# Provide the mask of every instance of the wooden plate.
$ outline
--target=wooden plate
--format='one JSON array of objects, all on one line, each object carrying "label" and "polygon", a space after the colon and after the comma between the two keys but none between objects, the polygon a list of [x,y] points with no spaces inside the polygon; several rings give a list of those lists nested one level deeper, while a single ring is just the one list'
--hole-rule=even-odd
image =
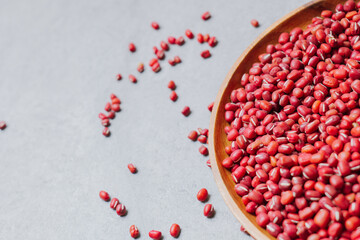
[{"label": "wooden plate", "polygon": [[230,70],[222,84],[216,98],[211,117],[210,126],[209,145],[211,165],[215,180],[222,195],[227,205],[235,216],[244,227],[254,238],[259,240],[274,239],[266,230],[257,225],[255,216],[247,213],[241,199],[234,190],[235,184],[231,177],[231,173],[220,165],[222,160],[228,156],[225,152],[224,148],[231,143],[227,141],[226,135],[223,128],[228,125],[224,118],[224,107],[226,103],[230,101],[230,94],[232,90],[240,87],[240,80],[243,73],[247,73],[253,63],[258,61],[258,55],[266,52],[266,46],[269,44],[276,44],[279,36],[283,32],[289,32],[295,27],[301,27],[303,30],[310,23],[313,17],[320,16],[321,12],[326,9],[333,10],[338,3],[343,3],[346,1],[326,0],[315,0],[295,10],[276,22],[257,38],[243,53],[237,60]]}]

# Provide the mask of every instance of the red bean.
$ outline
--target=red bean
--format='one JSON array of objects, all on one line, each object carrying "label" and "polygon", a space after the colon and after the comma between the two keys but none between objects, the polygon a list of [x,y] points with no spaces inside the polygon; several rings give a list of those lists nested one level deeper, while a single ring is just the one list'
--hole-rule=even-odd
[{"label": "red bean", "polygon": [[[134,75],[130,74],[129,76],[129,80],[133,83],[136,83],[137,81],[136,77]],[[155,65],[154,64],[154,66],[155,66]]]},{"label": "red bean", "polygon": [[201,147],[200,145],[199,151],[202,155],[207,156],[208,154],[208,150],[203,144]]},{"label": "red bean", "polygon": [[174,59],[174,61],[176,64],[181,63],[181,60],[179,56],[175,56]]},{"label": "red bean", "polygon": [[205,50],[203,51],[202,51],[200,55],[205,59],[211,57],[211,54],[209,50]]},{"label": "red bean", "polygon": [[165,54],[163,50],[158,50],[156,53],[157,58],[161,60],[163,60],[165,58]]},{"label": "red bean", "polygon": [[326,228],[330,220],[330,213],[325,209],[320,209],[318,213],[315,215],[314,220],[315,224],[316,224],[321,228]]},{"label": "red bean", "polygon": [[121,204],[118,204],[116,208],[116,212],[119,216],[123,216],[126,215],[127,211],[125,205],[124,205],[120,203]]},{"label": "red bean", "polygon": [[153,239],[157,240],[161,239],[162,235],[163,234],[159,231],[155,230],[151,230],[149,233],[149,237]]},{"label": "red bean", "polygon": [[114,209],[114,211],[119,203],[120,203],[118,199],[117,198],[113,198],[112,200],[111,198],[110,207],[110,208]]},{"label": "red bean", "polygon": [[[5,121],[0,121],[0,130],[4,130],[7,126]],[[100,114],[99,115],[100,117]]]},{"label": "red bean", "polygon": [[339,237],[341,235],[343,228],[343,226],[339,223],[334,223],[330,224],[330,225],[328,229],[328,234],[332,237]]},{"label": "red bean", "polygon": [[128,164],[128,168],[131,173],[135,174],[137,172],[137,168],[132,164],[130,164],[132,163]]},{"label": "red bean", "polygon": [[150,24],[152,25],[150,26],[156,30],[158,30],[160,28],[158,23],[157,22],[153,22]]},{"label": "red bean", "polygon": [[180,37],[176,39],[176,44],[180,46],[182,46],[185,42],[184,38],[181,36]]},{"label": "red bean", "polygon": [[258,214],[256,218],[256,221],[258,225],[262,227],[266,227],[266,226],[270,221],[270,220],[267,214],[263,212],[263,213]]},{"label": "red bean", "polygon": [[258,27],[259,26],[259,22],[255,19],[252,19],[250,22],[253,27]]},{"label": "red bean", "polygon": [[135,47],[134,43],[130,43],[129,45],[129,49],[131,52],[135,52],[136,51],[136,47]]},{"label": "red bean", "polygon": [[253,201],[258,204],[262,204],[263,202],[263,195],[259,192],[256,190],[254,190],[248,194],[249,199],[252,201]]},{"label": "red bean", "polygon": [[165,51],[168,51],[169,50],[169,46],[165,41],[161,41],[160,43],[160,47]]},{"label": "red bean", "polygon": [[358,227],[360,226],[360,218],[356,216],[353,216],[349,218],[345,221],[345,228],[349,231],[353,231]]},{"label": "red bean", "polygon": [[110,136],[110,131],[108,127],[105,127],[103,130],[102,134],[107,137]]},{"label": "red bean", "polygon": [[186,116],[190,115],[191,112],[189,107],[187,106],[185,106],[181,112],[184,116]]},{"label": "red bean", "polygon": [[270,222],[266,227],[266,229],[272,236],[277,237],[281,232],[281,228],[276,224],[272,222]]},{"label": "red bean", "polygon": [[344,182],[342,178],[341,177],[337,175],[334,175],[330,177],[330,184],[335,187],[335,188],[340,189],[344,186]]},{"label": "red bean", "polygon": [[189,39],[193,39],[194,37],[194,36],[191,30],[187,29],[185,32],[185,34]]},{"label": "red bean", "polygon": [[168,86],[169,89],[174,90],[175,90],[176,86],[174,81],[170,80],[172,81],[169,81]]},{"label": "red bean", "polygon": [[198,133],[196,131],[192,130],[188,135],[188,138],[193,141],[196,141],[198,136]]},{"label": "red bean", "polygon": [[144,64],[143,63],[139,63],[137,67],[137,71],[140,73],[142,73],[144,70]]},{"label": "red bean", "polygon": [[204,208],[204,212],[203,210],[204,216],[205,216],[209,218],[210,218],[214,215],[215,211],[213,205],[211,204],[206,204]]},{"label": "red bean", "polygon": [[208,41],[209,46],[211,47],[215,47],[216,46],[218,42],[216,38],[217,37],[212,36],[214,37],[210,37],[210,39]]},{"label": "red bean", "polygon": [[170,235],[175,238],[177,238],[179,235],[181,230],[179,225],[177,224],[172,224],[172,226],[170,228]]},{"label": "red bean", "polygon": [[116,77],[116,78],[119,82],[122,78],[122,75],[121,74],[117,74]]},{"label": "red bean", "polygon": [[208,197],[208,191],[204,188],[202,188],[202,190],[201,188],[197,194],[197,199],[202,202],[206,201]]},{"label": "red bean", "polygon": [[175,91],[172,91],[170,95],[170,99],[175,102],[178,98],[178,96]]},{"label": "red bean", "polygon": [[168,39],[169,44],[175,44],[176,42],[176,38],[172,36],[169,36]]},{"label": "red bean", "polygon": [[130,234],[131,237],[135,239],[139,237],[140,234],[138,229],[135,225],[131,225],[129,230]]},{"label": "red bean", "polygon": [[160,64],[158,62],[156,63],[151,67],[153,72],[157,73],[158,72],[161,70]]},{"label": "red bean", "polygon": [[201,17],[203,20],[207,20],[211,18],[210,12],[206,11],[208,12],[203,13]]}]

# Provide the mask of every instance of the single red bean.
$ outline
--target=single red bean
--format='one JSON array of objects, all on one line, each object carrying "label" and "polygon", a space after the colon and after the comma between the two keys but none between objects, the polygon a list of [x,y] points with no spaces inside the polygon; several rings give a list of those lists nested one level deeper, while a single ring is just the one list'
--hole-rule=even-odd
[{"label": "single red bean", "polygon": [[169,36],[168,39],[169,44],[175,44],[176,42],[176,38],[175,37]]},{"label": "single red bean", "polygon": [[256,218],[256,221],[258,225],[264,228],[270,221],[270,220],[267,214],[263,212],[259,214],[258,214]]},{"label": "single red bean", "polygon": [[170,228],[170,235],[175,238],[177,238],[179,235],[181,230],[179,225],[174,223]]},{"label": "single red bean", "polygon": [[157,22],[153,22],[150,24],[152,25],[150,26],[156,30],[158,30],[160,28],[158,23]]},{"label": "single red bean", "polygon": [[144,64],[143,63],[139,63],[137,67],[137,71],[140,73],[142,73],[144,70]]},{"label": "single red bean", "polygon": [[111,110],[115,112],[119,112],[121,110],[120,105],[121,104],[112,104],[111,106]]},{"label": "single red bean", "polygon": [[137,172],[137,168],[132,164],[130,164],[132,163],[128,164],[128,168],[130,172],[134,174],[135,173]]},{"label": "single red bean", "polygon": [[116,78],[118,81],[122,79],[122,75],[121,74],[117,74],[116,77]]},{"label": "single red bean", "polygon": [[263,202],[263,195],[259,192],[256,190],[254,190],[248,194],[249,199],[254,202],[258,204],[262,204]]},{"label": "single red bean", "polygon": [[216,38],[217,37],[212,36],[214,37],[210,37],[210,39],[208,41],[209,46],[211,47],[215,47],[216,46],[218,42]]},{"label": "single red bean", "polygon": [[130,234],[131,237],[135,239],[139,237],[140,234],[138,229],[135,225],[131,225],[129,230]]},{"label": "single red bean", "polygon": [[187,106],[185,106],[181,112],[184,116],[186,116],[190,115],[191,112],[189,107]]},{"label": "single red bean", "polygon": [[158,72],[161,70],[160,64],[158,62],[156,63],[151,67],[153,72],[157,73]]},{"label": "single red bean", "polygon": [[277,237],[281,232],[281,228],[276,224],[272,222],[270,222],[266,227],[266,229],[272,236]]},{"label": "single red bean", "polygon": [[111,198],[110,207],[110,208],[114,209],[114,211],[119,203],[120,203],[118,199],[117,198],[113,198],[112,200]]},{"label": "single red bean", "polygon": [[169,46],[165,41],[161,41],[160,43],[160,47],[165,51],[168,51],[169,50]]},{"label": "single red bean", "polygon": [[200,145],[199,151],[202,155],[207,156],[208,154],[208,150],[203,144],[201,147]]},{"label": "single red bean", "polygon": [[181,63],[181,60],[179,56],[175,56],[174,59],[174,61],[176,64]]},{"label": "single red bean", "polygon": [[205,50],[203,51],[202,51],[200,55],[205,59],[211,57],[211,54],[209,50]]},{"label": "single red bean", "polygon": [[203,210],[204,216],[205,216],[209,218],[210,218],[214,215],[215,211],[213,205],[211,204],[206,204],[204,208],[204,212]]},{"label": "single red bean", "polygon": [[176,86],[174,81],[170,80],[172,81],[169,81],[168,86],[169,89],[174,90],[175,90]]},{"label": "single red bean", "polygon": [[[0,130],[4,130],[7,126],[5,121],[0,121]],[[100,117],[100,114],[99,115]]]},{"label": "single red bean", "polygon": [[[129,80],[133,83],[136,83],[137,81],[136,77],[134,75],[130,74],[129,76]],[[154,66],[155,66],[155,65],[154,64]]]},{"label": "single red bean", "polygon": [[185,32],[185,34],[189,39],[193,39],[194,37],[194,36],[191,30],[187,29]]},{"label": "single red bean", "polygon": [[207,189],[203,188],[202,189],[201,188],[197,194],[197,199],[202,202],[206,201],[208,197],[208,193]]},{"label": "single red bean", "polygon": [[178,96],[175,91],[172,91],[170,95],[170,99],[175,102],[178,98]]},{"label": "single red bean", "polygon": [[334,175],[330,177],[330,184],[335,187],[335,188],[340,189],[344,186],[344,182],[342,178],[341,177],[337,175]]},{"label": "single red bean", "polygon": [[345,221],[345,228],[349,231],[353,231],[358,227],[360,226],[360,218],[356,216],[353,216],[349,218]]},{"label": "single red bean", "polygon": [[136,51],[136,47],[135,47],[134,43],[130,43],[129,45],[129,49],[131,52],[135,52]]},{"label": "single red bean", "polygon": [[208,11],[204,13],[203,13],[201,17],[203,20],[207,20],[211,18],[210,12]]},{"label": "single red bean", "polygon": [[104,127],[106,127],[110,126],[110,120],[108,119],[103,119],[101,122]]},{"label": "single red bean", "polygon": [[125,205],[124,205],[120,203],[121,204],[118,204],[116,208],[116,212],[119,216],[123,216],[126,215],[127,211]]},{"label": "single red bean", "polygon": [[330,213],[325,209],[320,209],[318,213],[315,215],[314,220],[315,224],[316,224],[321,228],[326,228],[330,220]]},{"label": "single red bean", "polygon": [[163,234],[159,231],[155,230],[151,230],[149,233],[149,237],[153,239],[157,240],[161,239],[162,235]]},{"label": "single red bean", "polygon": [[242,183],[238,183],[240,184],[236,184],[235,187],[235,191],[238,195],[242,197],[248,194],[249,192],[249,187]]},{"label": "single red bean", "polygon": [[200,136],[199,136],[197,140],[202,143],[205,144],[207,143],[207,137],[202,135]]},{"label": "single red bean", "polygon": [[328,229],[328,233],[330,236],[336,238],[334,237],[339,237],[341,234],[343,230],[343,228],[342,224],[336,222],[331,224],[330,225]]},{"label": "single red bean", "polygon": [[163,60],[165,58],[165,54],[163,50],[158,50],[160,51],[157,51],[156,55],[158,59]]},{"label": "single red bean", "polygon": [[203,35],[200,33],[197,35],[197,38],[198,42],[202,44],[204,41]]},{"label": "single red bean", "polygon": [[188,135],[188,138],[193,141],[196,141],[198,137],[198,133],[196,131],[192,130]]},{"label": "single red bean", "polygon": [[180,46],[182,46],[185,42],[184,38],[181,36],[180,37],[176,39],[176,44]]},{"label": "single red bean", "polygon": [[259,26],[259,22],[255,19],[252,19],[250,22],[253,27],[258,27]]},{"label": "single red bean", "polygon": [[108,127],[105,127],[103,130],[102,134],[107,137],[110,136],[110,131]]}]

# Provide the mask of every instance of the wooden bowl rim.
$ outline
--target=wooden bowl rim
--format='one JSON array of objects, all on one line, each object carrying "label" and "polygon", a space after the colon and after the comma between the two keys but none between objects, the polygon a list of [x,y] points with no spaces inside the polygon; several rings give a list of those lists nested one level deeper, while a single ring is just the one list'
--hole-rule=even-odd
[{"label": "wooden bowl rim", "polygon": [[[302,11],[313,5],[322,3],[327,1],[325,0],[315,0],[307,3],[301,6],[287,14],[275,22],[256,38],[246,49],[240,56],[233,65],[227,74],[224,80],[221,85],[215,100],[210,120],[209,133],[209,150],[211,165],[212,170],[215,181],[222,196],[225,202],[230,209],[233,214],[249,233],[253,238],[258,239],[269,239],[269,237],[262,232],[260,226],[257,226],[252,223],[237,205],[237,204],[227,189],[226,185],[220,172],[221,163],[218,164],[216,157],[214,144],[215,142],[215,125],[217,122],[217,114],[219,110],[219,106],[220,102],[223,97],[225,91],[231,79],[235,73],[238,67],[243,60],[260,41],[269,33],[276,29],[277,26],[291,18],[296,12]],[[328,0],[328,2],[335,2],[332,0]],[[273,236],[272,239],[276,239]]]}]

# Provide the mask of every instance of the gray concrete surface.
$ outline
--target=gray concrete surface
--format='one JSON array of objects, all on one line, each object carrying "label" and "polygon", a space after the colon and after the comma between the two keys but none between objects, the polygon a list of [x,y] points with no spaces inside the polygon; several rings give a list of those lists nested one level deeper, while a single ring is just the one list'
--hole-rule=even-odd
[{"label": "gray concrete surface", "polygon": [[[205,164],[207,158],[198,153],[199,143],[190,142],[186,137],[189,131],[198,127],[208,127],[210,114],[206,107],[214,98],[225,75],[241,52],[263,31],[276,20],[307,1],[276,0],[272,1],[204,1],[133,0],[129,1],[47,0],[2,0],[0,12],[0,119],[8,122],[8,128],[0,133],[0,239],[130,239],[128,231],[130,225],[137,224],[142,235],[140,239],[148,239],[148,230],[155,229],[162,231],[167,239],[171,239],[168,233],[170,225],[175,222],[182,226],[181,239],[250,239],[239,230],[240,225],[228,209],[219,193],[210,170]],[[208,46],[198,44],[195,40],[189,41],[182,47],[172,47],[167,56],[179,55],[184,62],[173,68],[165,63],[161,72],[155,76],[146,65],[152,56],[152,47],[170,35],[180,36],[187,27],[197,32],[214,34],[219,40],[218,46],[211,50],[213,57],[204,61],[198,54]],[[111,138],[102,137],[100,121],[97,116],[104,106],[112,92],[122,99],[122,111],[111,124]],[[127,217],[119,217],[97,196],[100,189],[106,190],[114,197],[118,197],[129,209]],[[202,213],[204,205],[196,200],[196,192],[205,186],[211,194],[209,201],[216,207],[216,217],[207,220]],[[179,99],[176,103],[170,101],[166,82],[172,79],[177,83]],[[180,112],[184,105],[189,105],[193,111],[190,117],[184,118]],[[143,74],[136,73],[136,66],[139,61],[144,61],[147,68]],[[130,174],[126,166],[130,162],[134,163],[140,171],[135,175]],[[204,22],[199,16],[208,9],[212,14],[211,20]],[[134,73],[140,81],[135,85],[127,80],[128,73]],[[127,49],[131,40],[137,45],[138,51],[131,55]],[[252,18],[258,19],[261,25],[257,30],[248,23]],[[161,30],[155,31],[149,26],[153,20],[160,22]],[[120,82],[115,81],[114,75],[120,71],[125,78]]]}]

